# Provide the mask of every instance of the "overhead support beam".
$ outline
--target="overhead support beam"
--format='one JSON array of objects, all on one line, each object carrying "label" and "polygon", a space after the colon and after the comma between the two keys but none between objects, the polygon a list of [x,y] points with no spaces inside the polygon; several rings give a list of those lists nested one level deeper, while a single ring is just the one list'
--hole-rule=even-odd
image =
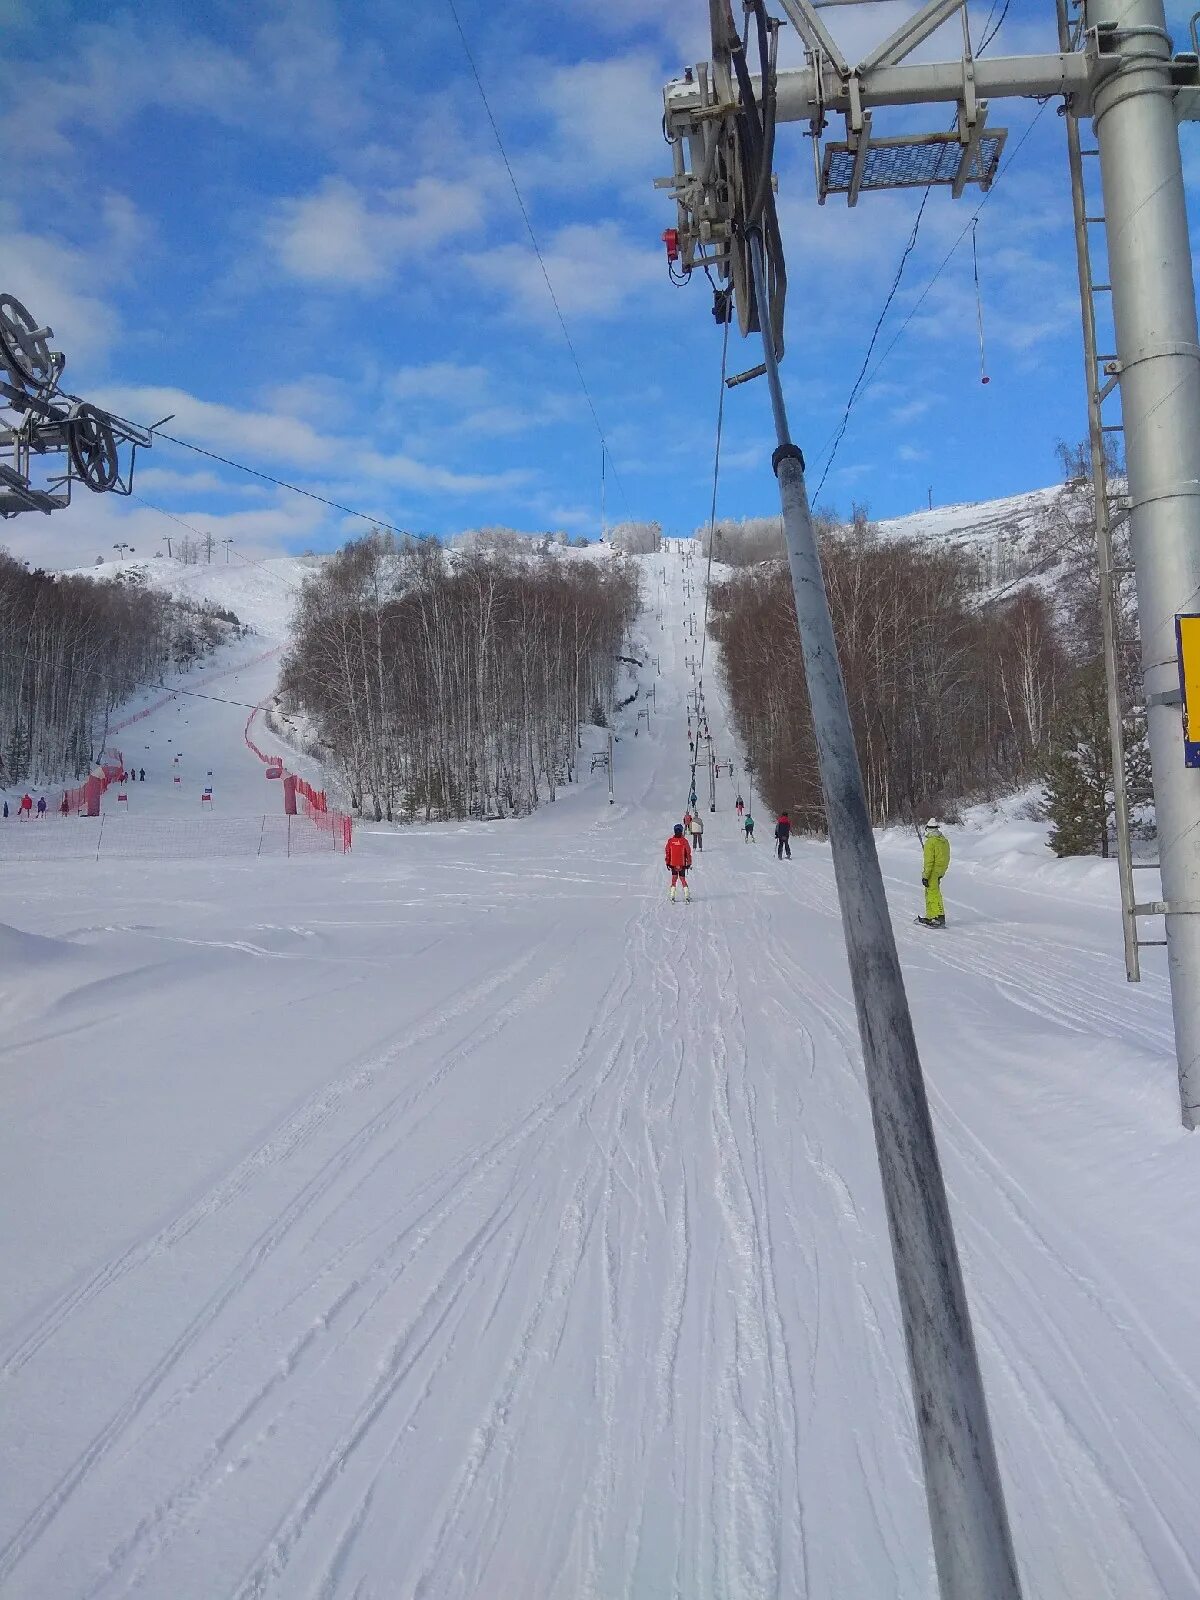
[{"label": "overhead support beam", "polygon": [[810,50],[819,51],[832,65],[840,77],[844,78],[849,75],[852,69],[831,34],[817,15],[815,6],[808,0],[780,0],[780,4],[792,25]]},{"label": "overhead support beam", "polygon": [[[960,136],[965,132],[962,154],[957,173],[951,187],[953,199],[958,199],[962,197],[973,166],[979,158],[981,138],[984,131],[988,109],[986,102],[978,102],[977,113],[973,122],[965,129],[960,126]],[[960,111],[960,125],[963,119]]]},{"label": "overhead support beam", "polygon": [[848,207],[854,207],[857,203],[865,171],[867,155],[870,143],[872,112],[864,111],[862,119],[862,128],[856,136],[857,146],[855,150],[853,166],[847,197]]},{"label": "overhead support beam", "polygon": [[908,18],[885,40],[860,63],[857,70],[865,78],[878,67],[897,65],[938,28],[961,8],[962,0],[928,0],[927,4]]},{"label": "overhead support beam", "polygon": [[[1079,114],[1090,110],[1092,73],[1109,65],[1103,62],[1091,62],[1083,52],[1019,57],[978,58],[973,62],[975,92],[979,99],[1072,97],[1073,109]],[[858,74],[861,103],[867,107],[910,105],[938,102],[957,104],[963,97],[963,66],[961,58],[952,62],[887,66]],[[808,67],[778,72],[776,82],[776,122],[811,121],[820,111],[846,113],[851,109],[848,85],[836,73],[824,69],[819,84],[816,71]]]}]

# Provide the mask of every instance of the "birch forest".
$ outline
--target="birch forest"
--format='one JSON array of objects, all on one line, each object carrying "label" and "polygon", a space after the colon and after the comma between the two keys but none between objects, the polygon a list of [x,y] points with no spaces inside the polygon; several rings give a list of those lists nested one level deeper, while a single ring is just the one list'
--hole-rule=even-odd
[{"label": "birch forest", "polygon": [[613,707],[618,656],[639,604],[636,563],[565,558],[557,549],[526,545],[524,553],[500,548],[447,552],[439,546],[372,534],[341,550],[306,584],[294,623],[294,645],[282,672],[282,702],[287,713],[307,720],[315,752],[341,770],[355,809],[379,819],[405,820],[513,815],[530,811],[576,777],[581,722],[605,718]]},{"label": "birch forest", "polygon": [[[847,529],[824,528],[820,542],[826,582],[872,818],[877,823],[950,811],[963,799],[994,797],[1037,775],[1071,663],[1051,598],[1030,586],[992,606],[977,603],[972,561],[951,549],[901,540],[879,541],[866,523]],[[744,750],[760,792],[775,810],[788,809],[799,830],[822,832],[824,815],[790,579],[785,563],[774,562],[740,572],[713,591],[713,630],[722,645],[722,666]]]},{"label": "birch forest", "polygon": [[158,681],[168,667],[187,669],[229,636],[238,619],[179,603],[143,585],[135,568],[119,580],[103,580],[33,571],[0,550],[0,784],[49,783],[80,776],[104,747],[112,713],[142,687]]}]

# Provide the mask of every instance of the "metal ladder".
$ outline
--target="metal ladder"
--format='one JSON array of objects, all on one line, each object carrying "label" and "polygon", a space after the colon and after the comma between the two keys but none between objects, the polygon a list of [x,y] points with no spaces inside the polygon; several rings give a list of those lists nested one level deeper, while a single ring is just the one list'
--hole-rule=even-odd
[{"label": "metal ladder", "polygon": [[[1158,862],[1133,863],[1132,857],[1118,650],[1127,642],[1120,637],[1120,577],[1130,569],[1116,567],[1112,534],[1129,515],[1128,495],[1109,484],[1107,436],[1123,434],[1122,421],[1105,421],[1105,402],[1119,392],[1120,363],[1115,352],[1100,352],[1097,334],[1098,296],[1111,294],[1111,283],[1097,281],[1093,270],[1090,229],[1106,224],[1104,214],[1088,210],[1084,160],[1098,158],[1097,149],[1083,147],[1078,120],[1068,109],[1066,124],[1084,344],[1091,470],[1095,515],[1103,649],[1107,694],[1124,951],[1128,982],[1140,982],[1140,948],[1167,943],[1165,939],[1140,939],[1137,919],[1162,914],[1162,902],[1137,903],[1133,871],[1157,868]],[[1068,14],[1068,0],[1057,0],[1060,46],[1064,51],[1078,48],[1082,16],[1073,23]]]}]

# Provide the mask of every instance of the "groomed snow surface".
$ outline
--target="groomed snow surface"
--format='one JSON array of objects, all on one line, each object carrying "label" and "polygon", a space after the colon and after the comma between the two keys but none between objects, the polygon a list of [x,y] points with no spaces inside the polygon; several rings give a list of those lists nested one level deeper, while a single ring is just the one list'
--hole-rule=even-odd
[{"label": "groomed snow surface", "polygon": [[[294,859],[16,860],[12,820],[0,835],[0,1207],[3,1229],[0,1594],[13,1600],[588,1597],[930,1600],[936,1590],[884,1217],[828,850],[802,842],[779,864],[761,807],[757,844],[742,841],[724,779],[687,905],[667,903],[661,845],[687,797],[682,561],[676,552],[645,561],[649,599],[667,575],[666,627],[644,618],[643,654],[662,654],[653,727],[633,738],[632,706],[616,749],[616,805],[599,776],[522,823],[357,830],[353,855]],[[1140,988],[1125,985],[1110,867],[1052,863],[1035,824],[954,829],[946,932],[917,928],[919,853],[912,835],[886,835],[881,848],[954,1211],[1026,1593],[1030,1600],[1180,1600],[1200,1593],[1199,1250],[1200,1144],[1179,1130],[1167,986],[1154,958]],[[245,709],[201,700],[137,725],[155,780],[140,805],[176,805],[161,780],[178,748],[214,779],[224,814],[267,809],[261,768],[242,742]],[[706,689],[719,756],[735,759],[709,658]],[[249,666],[237,695],[254,702],[269,688],[272,662]]]}]

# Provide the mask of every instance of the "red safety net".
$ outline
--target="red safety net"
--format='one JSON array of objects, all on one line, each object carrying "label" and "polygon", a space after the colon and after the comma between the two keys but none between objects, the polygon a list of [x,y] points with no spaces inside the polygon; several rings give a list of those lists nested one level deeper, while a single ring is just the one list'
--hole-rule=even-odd
[{"label": "red safety net", "polygon": [[[317,790],[306,780],[296,774],[293,779],[297,803],[297,814],[303,816],[319,830],[329,836],[335,848],[340,847],[344,853],[352,849],[353,824],[351,816],[329,807],[325,790]],[[250,713],[245,726],[244,739],[248,747],[268,769],[278,769],[282,773],[286,770],[281,756],[268,754],[257,745],[251,736],[251,727],[258,712],[263,708],[259,707]]]},{"label": "red safety net", "polygon": [[89,789],[89,785],[97,786],[99,794],[103,794],[110,785],[110,776],[106,770],[101,778],[86,778],[79,784],[64,791],[63,799],[59,804],[59,811],[65,814],[86,814]]}]

